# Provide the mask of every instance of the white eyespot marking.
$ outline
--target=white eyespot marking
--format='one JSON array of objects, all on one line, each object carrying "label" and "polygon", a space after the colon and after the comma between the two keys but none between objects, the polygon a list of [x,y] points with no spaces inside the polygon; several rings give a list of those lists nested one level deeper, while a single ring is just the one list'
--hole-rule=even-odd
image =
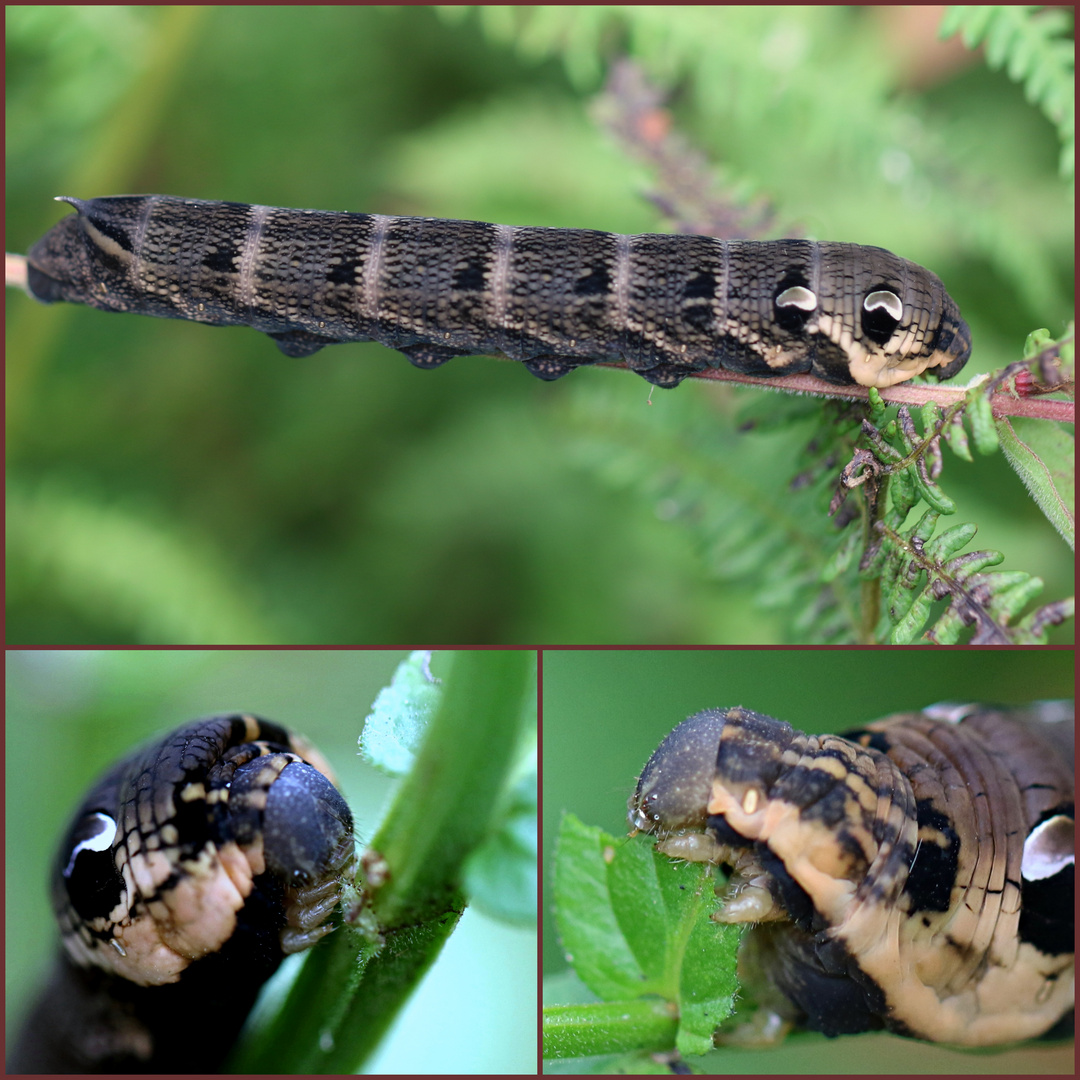
[{"label": "white eyespot marking", "polygon": [[1074,820],[1066,815],[1058,815],[1041,823],[1028,836],[1024,844],[1021,872],[1024,881],[1034,881],[1048,878],[1074,863]]},{"label": "white eyespot marking", "polygon": [[759,799],[759,794],[756,789],[752,788],[745,793],[742,803],[743,812],[748,815],[754,814],[757,808]]},{"label": "white eyespot marking", "polygon": [[810,290],[802,286],[793,286],[780,293],[776,298],[775,302],[778,307],[792,307],[807,311],[813,311],[818,303],[816,295]]},{"label": "white eyespot marking", "polygon": [[979,705],[972,703],[939,702],[923,709],[923,714],[930,718],[953,724],[960,724],[965,718],[979,711]]},{"label": "white eyespot marking", "polygon": [[869,313],[881,309],[899,323],[903,313],[903,306],[899,297],[894,293],[884,290],[880,290],[869,293],[864,301],[864,310]]},{"label": "white eyespot marking", "polygon": [[98,812],[87,817],[87,827],[91,835],[84,838],[74,845],[68,862],[64,869],[63,874],[65,878],[70,877],[79,854],[85,851],[99,852],[108,850],[111,846],[116,833],[116,823],[114,819],[105,814]]}]

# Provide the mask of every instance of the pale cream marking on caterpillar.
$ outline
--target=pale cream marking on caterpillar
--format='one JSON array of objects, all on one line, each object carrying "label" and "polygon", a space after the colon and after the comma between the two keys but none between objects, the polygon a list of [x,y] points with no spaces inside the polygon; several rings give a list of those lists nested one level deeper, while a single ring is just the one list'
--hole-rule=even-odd
[{"label": "pale cream marking on caterpillar", "polygon": [[996,1045],[1041,1035],[1073,1007],[1073,774],[1070,710],[1067,739],[1057,702],[1023,710],[947,706],[885,719],[843,737],[806,735],[772,718],[739,709],[705,711],[676,728],[648,762],[630,804],[631,824],[658,837],[660,850],[674,857],[729,864],[735,871],[719,921],[764,923],[747,937],[739,970],[772,989],[765,995],[779,1011],[832,1035],[884,1026],[898,1033],[969,1046]]}]

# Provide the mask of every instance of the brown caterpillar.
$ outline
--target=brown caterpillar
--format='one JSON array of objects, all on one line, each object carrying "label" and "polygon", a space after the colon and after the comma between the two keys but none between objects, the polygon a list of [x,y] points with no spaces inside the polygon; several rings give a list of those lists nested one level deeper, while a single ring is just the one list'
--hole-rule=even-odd
[{"label": "brown caterpillar", "polygon": [[757,1000],[780,1015],[832,1036],[886,1027],[897,1034],[968,1046],[989,1046],[1040,1036],[1072,1013],[1074,997],[1074,780],[1072,702],[1044,702],[1026,709],[941,705],[880,720],[843,736],[807,735],[778,720],[739,707],[699,712],[671,731],[646,764],[628,808],[632,827],[657,836],[659,850],[673,857],[729,865],[734,872],[717,921],[754,924],[741,949],[739,975],[761,991]]},{"label": "brown caterpillar", "polygon": [[622,361],[654,385],[673,388],[688,375],[712,367],[763,377],[809,372],[832,383],[887,387],[928,371],[947,379],[962,369],[971,352],[970,330],[936,275],[879,247],[798,240],[724,241],[697,235],[619,235],[591,230],[515,227],[479,222],[286,209],[150,195],[83,200],[60,197],[77,209],[36,243],[28,255],[28,288],[42,302],[66,300],[106,310],[194,320],[213,325],[248,325],[269,335],[287,356],[307,356],[330,343],[374,340],[402,352],[419,368],[435,367],[458,355],[499,354],[520,362],[541,379],[555,379],[584,364]]},{"label": "brown caterpillar", "polygon": [[53,861],[51,896],[64,950],[8,1055],[9,1073],[219,1073],[260,990],[286,956],[305,950],[330,931],[329,917],[354,866],[353,818],[334,784],[327,761],[304,738],[273,722],[243,713],[195,720],[137,749],[101,776],[75,811]]}]

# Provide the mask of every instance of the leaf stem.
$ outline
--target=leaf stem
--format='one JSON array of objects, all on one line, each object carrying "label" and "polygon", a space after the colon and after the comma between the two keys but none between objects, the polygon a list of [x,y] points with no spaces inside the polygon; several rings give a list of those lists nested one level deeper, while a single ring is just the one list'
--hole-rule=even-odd
[{"label": "leaf stem", "polygon": [[678,1024],[675,1004],[658,999],[637,999],[637,1000],[549,1006],[543,1009],[543,1045],[545,1058],[581,1057],[609,1053],[637,1051],[669,1051],[674,1047]]}]

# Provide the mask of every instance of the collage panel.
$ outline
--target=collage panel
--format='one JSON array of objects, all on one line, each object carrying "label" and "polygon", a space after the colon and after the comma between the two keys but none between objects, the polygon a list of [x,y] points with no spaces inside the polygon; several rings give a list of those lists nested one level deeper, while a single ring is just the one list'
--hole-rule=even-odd
[{"label": "collage panel", "polygon": [[8,650],[6,657],[6,877],[7,1067],[10,1072],[264,1073],[536,1073],[536,651],[272,650]]},{"label": "collage panel", "polygon": [[800,5],[15,5],[6,7],[6,632],[14,645],[525,643],[768,645],[1069,644],[1075,640],[1073,18],[1067,6]]},{"label": "collage panel", "polygon": [[859,1073],[1053,1073],[1073,1070],[1073,653],[1065,652],[770,650],[545,650],[542,659],[544,1072]]}]

